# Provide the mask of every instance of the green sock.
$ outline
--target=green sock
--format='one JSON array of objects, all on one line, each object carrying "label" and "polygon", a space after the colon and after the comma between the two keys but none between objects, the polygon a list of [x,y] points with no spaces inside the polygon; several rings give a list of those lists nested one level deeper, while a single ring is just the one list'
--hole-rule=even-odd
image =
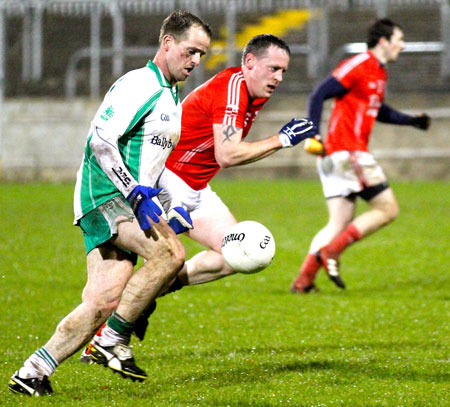
[{"label": "green sock", "polygon": [[130,337],[132,333],[134,330],[134,323],[130,323],[125,320],[125,319],[115,312],[113,312],[113,314],[108,318],[107,322],[107,326],[108,326],[115,331],[121,335],[128,337]]}]

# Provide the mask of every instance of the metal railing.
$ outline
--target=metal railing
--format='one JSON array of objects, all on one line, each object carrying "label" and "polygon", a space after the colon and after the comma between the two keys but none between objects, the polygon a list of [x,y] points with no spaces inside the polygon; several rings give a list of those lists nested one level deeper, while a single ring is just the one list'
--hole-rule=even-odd
[{"label": "metal railing", "polygon": [[[334,67],[343,59],[345,55],[354,54],[358,54],[367,51],[367,44],[362,42],[356,42],[354,43],[348,43],[343,45],[335,50],[330,59],[330,67]],[[441,53],[445,51],[445,44],[441,42],[405,42],[405,48],[401,53]]]},{"label": "metal railing", "polygon": [[[82,59],[91,58],[91,47],[85,47],[75,52],[70,58],[65,76],[65,97],[70,98],[76,96],[77,82],[76,84],[77,76],[77,66]],[[133,57],[150,56],[156,53],[158,47],[153,46],[151,47],[125,47],[120,50],[121,55],[125,57]],[[117,50],[113,48],[101,48],[98,57],[100,58],[117,56]],[[98,64],[95,69],[100,69],[100,65]],[[92,94],[92,81],[90,81],[91,85],[91,96]],[[97,77],[99,74],[96,72],[93,74]]]}]

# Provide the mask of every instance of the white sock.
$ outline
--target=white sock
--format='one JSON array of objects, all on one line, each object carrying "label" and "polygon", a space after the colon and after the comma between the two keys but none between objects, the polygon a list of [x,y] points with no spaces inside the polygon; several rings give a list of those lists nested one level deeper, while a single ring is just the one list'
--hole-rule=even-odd
[{"label": "white sock", "polygon": [[40,377],[42,380],[43,376],[49,376],[53,374],[58,364],[54,357],[43,347],[34,352],[25,362],[24,366],[20,369],[18,375],[22,378]]},{"label": "white sock", "polygon": [[127,345],[129,344],[130,338],[122,335],[108,326],[107,324],[102,330],[100,336],[95,335],[94,339],[100,346],[105,347],[114,346],[118,344],[122,344]]}]

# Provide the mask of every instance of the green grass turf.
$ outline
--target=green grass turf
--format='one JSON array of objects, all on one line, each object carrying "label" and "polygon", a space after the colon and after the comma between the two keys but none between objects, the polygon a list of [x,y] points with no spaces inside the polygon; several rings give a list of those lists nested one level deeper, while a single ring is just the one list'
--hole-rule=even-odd
[{"label": "green grass turf", "polygon": [[[220,181],[212,185],[240,220],[250,219],[260,221],[271,229],[277,244],[277,254],[271,267],[256,275],[238,275],[209,284],[188,288],[160,299],[144,343],[134,342],[138,364],[149,373],[146,384],[126,381],[101,366],[80,365],[77,355],[64,362],[52,378],[54,397],[33,399],[10,394],[7,389],[8,378],[33,351],[45,343],[60,320],[78,304],[85,279],[84,248],[80,230],[72,226],[72,185],[0,185],[0,295],[2,307],[0,322],[1,363],[0,376],[0,405],[115,406],[342,406],[359,407],[384,406],[450,406],[450,276],[449,272],[450,232],[450,188],[448,183],[395,183],[394,188],[401,207],[400,217],[390,226],[350,248],[342,258],[342,273],[349,289],[340,292],[321,271],[318,280],[321,293],[304,296],[290,294],[288,290],[314,234],[326,221],[326,210],[319,183],[311,181]],[[184,238],[189,257],[201,247]]]}]

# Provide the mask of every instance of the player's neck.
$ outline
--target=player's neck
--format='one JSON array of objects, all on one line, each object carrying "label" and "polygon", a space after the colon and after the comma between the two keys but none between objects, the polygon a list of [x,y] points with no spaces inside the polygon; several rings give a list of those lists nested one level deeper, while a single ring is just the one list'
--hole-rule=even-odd
[{"label": "player's neck", "polygon": [[159,50],[156,54],[153,60],[153,63],[161,70],[165,77],[167,79],[171,86],[175,86],[176,82],[173,78],[171,81],[171,77],[170,73],[165,56],[163,55],[161,50]]},{"label": "player's neck", "polygon": [[384,50],[377,46],[374,47],[369,49],[369,50],[382,65],[386,65],[388,61],[386,56]]}]

